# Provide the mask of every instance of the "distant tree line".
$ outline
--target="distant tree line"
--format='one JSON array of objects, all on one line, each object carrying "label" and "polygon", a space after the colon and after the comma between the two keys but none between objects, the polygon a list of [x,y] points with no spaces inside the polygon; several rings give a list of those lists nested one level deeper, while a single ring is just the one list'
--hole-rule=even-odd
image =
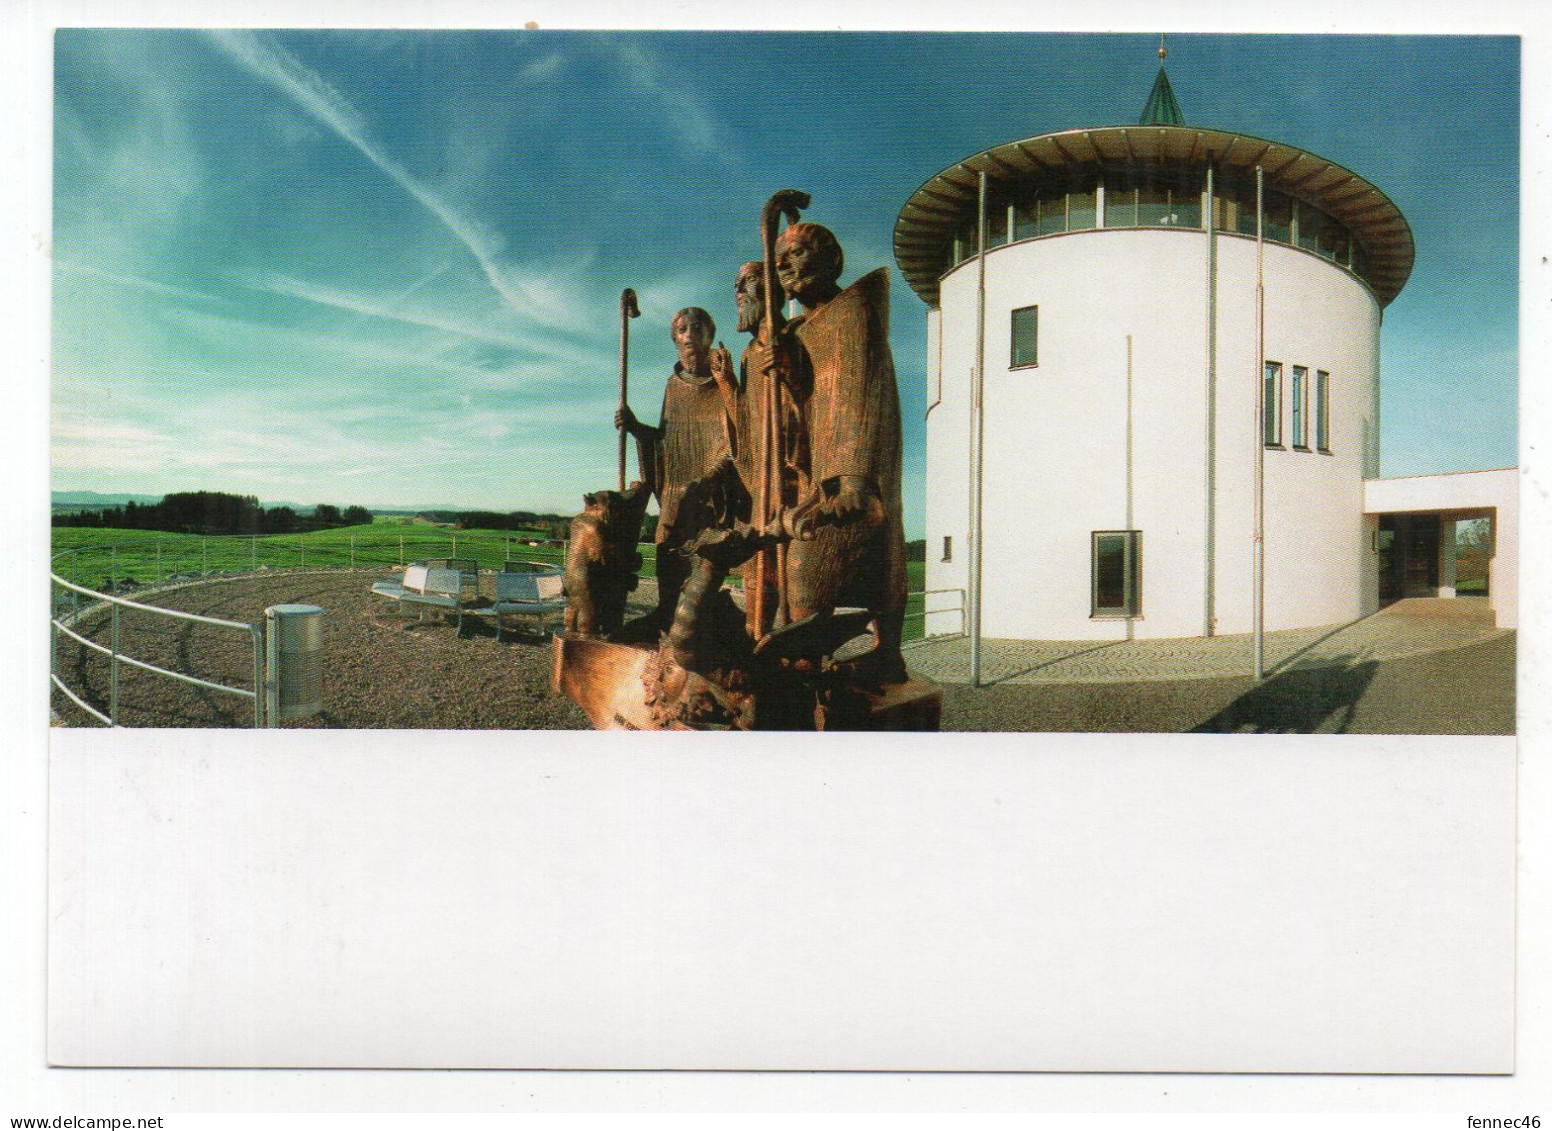
[{"label": "distant tree line", "polygon": [[105,527],[205,534],[284,534],[371,523],[373,515],[366,507],[354,505],[342,509],[331,504],[319,504],[310,515],[299,515],[291,506],[261,507],[256,497],[204,491],[168,494],[156,504],[138,504],[132,501],[122,506],[53,515],[54,527]]},{"label": "distant tree line", "polygon": [[553,514],[543,514],[525,511],[499,512],[478,510],[474,511],[425,511],[419,513],[432,521],[450,523],[461,529],[521,530],[530,531],[548,530],[557,522],[569,522],[569,517]]},{"label": "distant tree line", "polygon": [[[569,538],[571,516],[520,511],[505,513],[485,511],[423,511],[418,515],[434,522],[452,523],[460,529],[518,530],[543,532],[553,541],[563,541]],[[641,539],[650,542],[654,538],[658,515],[648,514],[643,519]]]}]

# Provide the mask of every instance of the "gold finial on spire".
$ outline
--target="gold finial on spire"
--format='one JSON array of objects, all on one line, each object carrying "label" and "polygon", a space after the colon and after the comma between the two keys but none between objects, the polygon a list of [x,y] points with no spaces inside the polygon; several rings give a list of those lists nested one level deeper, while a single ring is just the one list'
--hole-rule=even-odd
[{"label": "gold finial on spire", "polygon": [[1165,43],[1165,33],[1161,32],[1158,53],[1161,62],[1161,66],[1167,55]]}]

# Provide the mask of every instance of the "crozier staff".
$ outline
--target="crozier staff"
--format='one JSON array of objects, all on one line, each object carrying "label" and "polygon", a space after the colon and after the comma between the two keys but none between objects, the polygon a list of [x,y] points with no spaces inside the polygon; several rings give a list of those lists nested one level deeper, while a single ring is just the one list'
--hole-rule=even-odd
[{"label": "crozier staff", "polygon": [[627,432],[620,418],[627,409],[628,395],[628,358],[629,320],[639,316],[637,297],[633,289],[627,288],[622,291],[620,302],[619,392],[619,405],[617,411],[616,425],[618,433],[618,487],[623,492],[626,488],[626,464]]},{"label": "crozier staff", "polygon": [[[780,327],[777,297],[781,292],[777,277],[776,254],[777,227],[783,214],[791,225],[800,221],[800,210],[809,207],[811,195],[798,190],[784,189],[771,196],[762,210],[761,230],[763,258],[764,315],[757,340],[771,351],[771,369],[761,377],[768,383],[761,429],[764,456],[759,470],[758,491],[755,502],[757,526],[762,533],[771,532],[784,504],[781,459],[783,448],[782,408],[783,364],[778,347]],[[773,550],[762,550],[757,559],[752,621],[757,637],[769,630],[777,610],[783,623],[789,620],[786,571],[787,547],[783,541]],[[778,610],[767,609],[767,587],[771,573],[775,573]]]}]

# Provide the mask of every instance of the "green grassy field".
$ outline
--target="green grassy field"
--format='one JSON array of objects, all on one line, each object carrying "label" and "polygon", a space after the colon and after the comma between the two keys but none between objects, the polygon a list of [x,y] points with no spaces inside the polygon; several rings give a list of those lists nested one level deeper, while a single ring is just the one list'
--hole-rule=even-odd
[{"label": "green grassy field", "polygon": [[[545,534],[539,531],[456,530],[425,523],[398,522],[390,518],[386,521],[294,535],[203,536],[114,528],[54,528],[53,533],[53,571],[66,580],[98,590],[132,581],[143,588],[181,576],[249,572],[266,569],[329,568],[387,569],[418,560],[452,556],[476,559],[481,569],[499,569],[506,560],[563,565],[563,549],[550,545],[529,546],[528,541],[544,542]],[[909,614],[922,611],[925,563],[908,561]],[[922,617],[909,616],[906,623],[906,639],[915,639],[922,634]],[[644,571],[649,577],[655,568],[654,547],[643,543]]]},{"label": "green grassy field", "polygon": [[107,528],[57,528],[53,531],[54,573],[81,584],[100,588],[104,582],[130,580],[140,585],[156,584],[176,575],[300,568],[387,568],[427,558],[456,556],[476,559],[481,569],[499,569],[507,559],[558,565],[563,561],[560,546],[528,546],[527,540],[543,541],[542,532],[457,530],[422,524],[375,523],[292,535],[202,536]]}]

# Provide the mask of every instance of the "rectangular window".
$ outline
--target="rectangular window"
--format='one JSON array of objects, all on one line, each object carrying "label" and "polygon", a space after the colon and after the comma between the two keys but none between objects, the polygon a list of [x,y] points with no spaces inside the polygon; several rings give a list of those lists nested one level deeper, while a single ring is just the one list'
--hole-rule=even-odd
[{"label": "rectangular window", "polygon": [[1297,246],[1306,250],[1320,252],[1320,233],[1324,217],[1320,211],[1300,200],[1296,203],[1295,214],[1297,228],[1296,237]]},{"label": "rectangular window", "polygon": [[1254,181],[1238,185],[1235,190],[1236,207],[1235,214],[1235,230],[1240,234],[1254,236],[1257,232],[1257,199]]},{"label": "rectangular window", "polygon": [[1097,227],[1097,192],[1091,188],[1086,191],[1074,191],[1067,196],[1067,230],[1078,230],[1091,229]]},{"label": "rectangular window", "polygon": [[1171,214],[1169,191],[1168,185],[1143,183],[1138,187],[1138,202],[1137,223],[1142,226],[1164,226],[1171,224]]},{"label": "rectangular window", "polygon": [[1058,192],[1044,194],[1039,201],[1038,235],[1061,234],[1067,230],[1067,199],[1065,193]]},{"label": "rectangular window", "polygon": [[1284,194],[1270,191],[1263,191],[1264,214],[1262,231],[1264,239],[1282,243],[1290,243],[1292,239],[1294,201]]},{"label": "rectangular window", "polygon": [[1132,227],[1137,225],[1137,202],[1135,181],[1125,174],[1107,174],[1104,183],[1105,213],[1104,226],[1108,228],[1117,227]]},{"label": "rectangular window", "polygon": [[1277,362],[1267,361],[1265,365],[1263,389],[1263,434],[1264,444],[1269,447],[1282,446],[1282,364]]},{"label": "rectangular window", "polygon": [[1191,228],[1201,228],[1203,224],[1202,218],[1203,214],[1202,207],[1203,191],[1200,183],[1194,180],[1191,184],[1183,186],[1177,185],[1171,188],[1171,224]]},{"label": "rectangular window", "polygon": [[1011,330],[1011,354],[1010,365],[1013,368],[1037,366],[1038,325],[1038,306],[1029,306],[1012,311]]},{"label": "rectangular window", "polygon": [[1009,215],[1006,206],[1000,205],[994,201],[989,201],[987,208],[987,245],[988,249],[1004,245],[1008,242],[1008,223]]},{"label": "rectangular window", "polygon": [[1351,265],[1351,241],[1346,229],[1335,225],[1333,239],[1334,245],[1332,258],[1342,266],[1347,267]]},{"label": "rectangular window", "polygon": [[1140,577],[1141,531],[1099,531],[1092,534],[1092,590],[1091,595],[1092,617],[1134,617],[1140,615]]},{"label": "rectangular window", "polygon": [[1037,197],[1030,197],[1014,207],[1013,230],[1013,239],[1018,240],[1027,239],[1039,234],[1039,221],[1042,201]]},{"label": "rectangular window", "polygon": [[1330,427],[1329,423],[1330,409],[1329,389],[1330,375],[1325,371],[1317,371],[1315,391],[1315,410],[1316,448],[1322,452],[1330,452]]},{"label": "rectangular window", "polygon": [[1291,380],[1291,423],[1292,443],[1295,448],[1308,450],[1306,415],[1306,402],[1308,379],[1308,369],[1304,366],[1293,366]]},{"label": "rectangular window", "polygon": [[952,540],[951,536],[943,536],[942,562],[948,562],[952,561]]}]

